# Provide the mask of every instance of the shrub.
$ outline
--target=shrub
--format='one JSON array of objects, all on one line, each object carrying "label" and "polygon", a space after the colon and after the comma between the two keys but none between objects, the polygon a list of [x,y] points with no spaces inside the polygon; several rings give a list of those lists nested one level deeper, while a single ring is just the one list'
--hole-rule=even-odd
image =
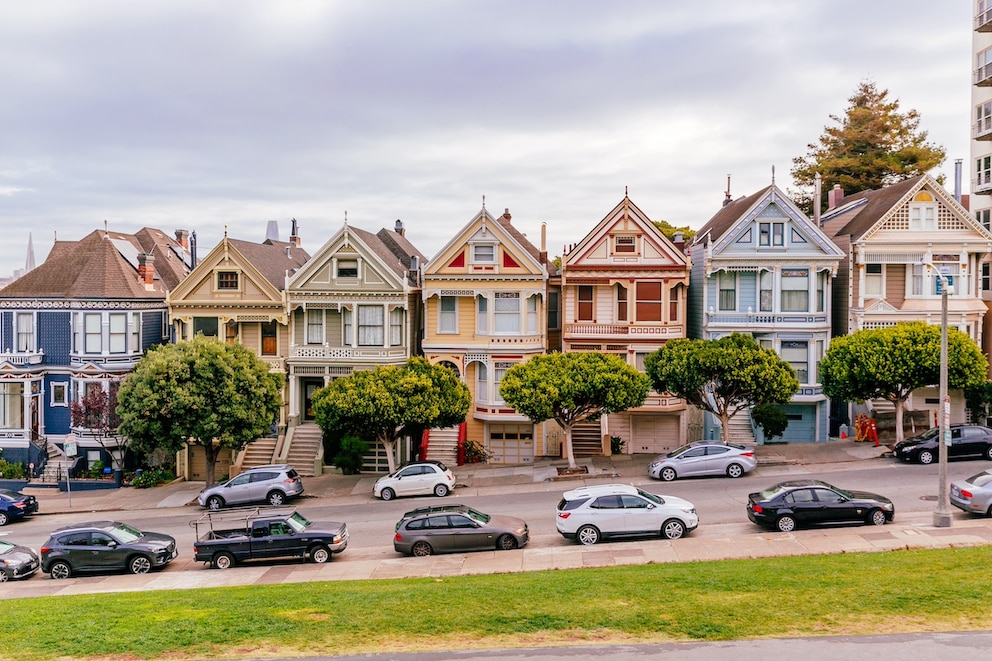
[{"label": "shrub", "polygon": [[357,437],[348,435],[342,438],[340,444],[338,451],[332,460],[333,465],[341,469],[342,473],[347,475],[360,473],[364,459],[364,455],[368,452],[369,447],[367,442]]},{"label": "shrub", "polygon": [[141,473],[141,475],[137,475],[131,483],[132,486],[138,488],[148,488],[157,486],[161,484],[171,482],[175,479],[175,475],[171,471],[163,469],[150,469]]},{"label": "shrub", "polygon": [[751,412],[751,416],[755,423],[761,427],[767,440],[768,439],[782,435],[788,424],[788,420],[784,412],[777,406],[770,404],[761,404],[752,408]]},{"label": "shrub", "polygon": [[610,440],[611,446],[611,454],[623,454],[625,449],[626,443],[621,437],[617,436],[612,436]]},{"label": "shrub", "polygon": [[464,460],[467,463],[485,463],[492,458],[493,454],[483,446],[480,442],[472,440],[465,440],[462,444]]},{"label": "shrub", "polygon": [[88,477],[92,479],[98,479],[103,477],[105,465],[103,461],[97,459],[93,464],[88,471]]},{"label": "shrub", "polygon": [[26,476],[26,472],[24,466],[18,463],[9,463],[2,459],[0,459],[0,476],[4,479],[24,479]]}]

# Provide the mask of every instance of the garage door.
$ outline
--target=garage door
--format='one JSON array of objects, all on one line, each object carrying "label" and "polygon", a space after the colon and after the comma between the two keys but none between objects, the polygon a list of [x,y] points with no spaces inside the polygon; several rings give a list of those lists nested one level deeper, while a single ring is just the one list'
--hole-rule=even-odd
[{"label": "garage door", "polygon": [[631,414],[631,421],[632,437],[629,450],[633,453],[641,453],[656,454],[669,451],[678,447],[683,443],[679,433],[679,417],[674,415],[654,414]]},{"label": "garage door", "polygon": [[[190,481],[205,481],[206,477],[206,462],[204,448],[199,445],[188,446],[189,474],[187,478]],[[219,452],[214,469],[214,474],[215,480],[219,481],[223,478],[230,476],[230,472],[232,464],[232,451],[223,449]]]},{"label": "garage door", "polygon": [[781,407],[788,420],[788,425],[780,440],[789,443],[807,443],[815,441],[816,408],[812,405],[785,405]]},{"label": "garage door", "polygon": [[489,423],[489,444],[488,448],[492,455],[488,462],[503,464],[532,464],[534,459],[534,424],[503,424]]}]

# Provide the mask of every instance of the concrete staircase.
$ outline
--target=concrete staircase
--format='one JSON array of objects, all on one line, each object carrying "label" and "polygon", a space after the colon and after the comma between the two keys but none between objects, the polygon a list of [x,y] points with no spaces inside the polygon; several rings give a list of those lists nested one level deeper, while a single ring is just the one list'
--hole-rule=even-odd
[{"label": "concrete staircase", "polygon": [[428,439],[428,447],[427,454],[423,459],[441,461],[450,467],[457,465],[457,459],[458,453],[457,449],[459,430],[459,425],[454,427],[430,429]]},{"label": "concrete staircase", "polygon": [[749,412],[743,409],[730,419],[728,424],[729,430],[729,443],[751,446],[756,445],[756,441],[751,424]]},{"label": "concrete staircase", "polygon": [[63,452],[52,442],[48,440],[47,445],[48,459],[41,473],[37,479],[38,481],[52,483],[65,479],[73,461],[67,458]]},{"label": "concrete staircase", "polygon": [[572,429],[572,442],[573,454],[575,458],[597,456],[602,456],[602,428],[599,420],[589,422],[581,422],[576,424]]},{"label": "concrete staircase", "polygon": [[257,466],[265,465],[274,463],[273,459],[278,439],[273,437],[263,437],[255,440],[247,445],[244,451],[241,463],[241,470],[244,471]]},{"label": "concrete staircase", "polygon": [[294,467],[301,476],[311,477],[315,475],[315,462],[322,448],[322,432],[319,426],[311,422],[298,425],[293,431],[288,451],[285,455],[285,463]]}]

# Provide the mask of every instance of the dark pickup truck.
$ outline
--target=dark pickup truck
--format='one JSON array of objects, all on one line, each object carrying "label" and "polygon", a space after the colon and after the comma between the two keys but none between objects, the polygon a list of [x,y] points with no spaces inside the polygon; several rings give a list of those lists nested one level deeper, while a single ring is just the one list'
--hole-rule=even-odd
[{"label": "dark pickup truck", "polygon": [[196,529],[197,540],[194,544],[194,560],[202,562],[209,562],[213,568],[225,569],[245,561],[299,557],[318,563],[328,562],[333,554],[345,550],[350,535],[345,523],[312,523],[295,510],[279,510],[250,508],[242,510],[210,511],[189,524]]}]

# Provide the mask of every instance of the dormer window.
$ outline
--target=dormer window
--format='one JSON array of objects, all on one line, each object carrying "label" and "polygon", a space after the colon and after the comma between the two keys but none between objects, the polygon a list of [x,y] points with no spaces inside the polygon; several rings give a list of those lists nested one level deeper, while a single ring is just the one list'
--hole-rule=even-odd
[{"label": "dormer window", "polygon": [[495,263],[496,246],[491,244],[489,245],[477,245],[473,246],[473,263]]},{"label": "dormer window", "polygon": [[358,278],[358,260],[339,260],[337,263],[337,278]]},{"label": "dormer window", "polygon": [[909,229],[931,231],[937,229],[937,206],[933,196],[928,191],[920,191],[913,199],[909,207]]},{"label": "dormer window", "polygon": [[217,289],[224,291],[235,291],[239,289],[239,274],[235,271],[219,271],[217,274]]},{"label": "dormer window", "polygon": [[620,235],[614,237],[614,253],[636,253],[636,236],[628,235]]}]

